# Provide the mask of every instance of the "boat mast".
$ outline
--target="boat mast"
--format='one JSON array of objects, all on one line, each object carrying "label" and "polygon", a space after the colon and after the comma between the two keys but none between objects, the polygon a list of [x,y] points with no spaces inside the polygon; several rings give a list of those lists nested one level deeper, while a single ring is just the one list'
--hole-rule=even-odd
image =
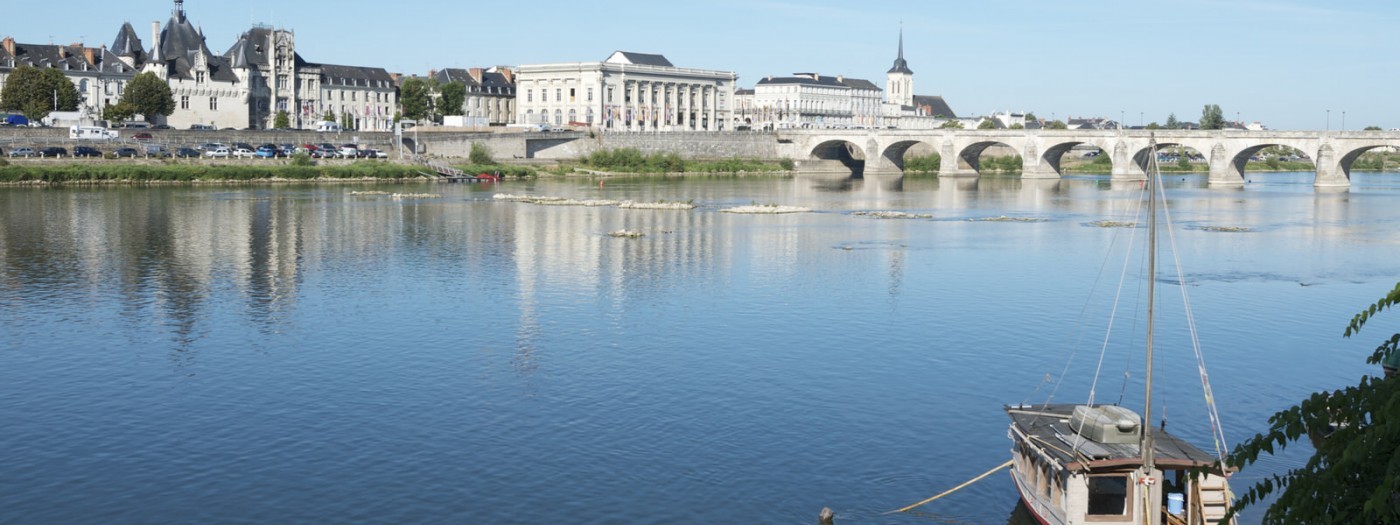
[{"label": "boat mast", "polygon": [[1152,423],[1153,348],[1155,293],[1155,281],[1157,250],[1157,189],[1159,176],[1157,158],[1157,145],[1154,132],[1149,144],[1149,159],[1146,172],[1149,197],[1148,283],[1147,283],[1146,362],[1145,384],[1146,388],[1143,427],[1140,449],[1142,458],[1144,475],[1150,475],[1155,461],[1154,442],[1152,432]]}]

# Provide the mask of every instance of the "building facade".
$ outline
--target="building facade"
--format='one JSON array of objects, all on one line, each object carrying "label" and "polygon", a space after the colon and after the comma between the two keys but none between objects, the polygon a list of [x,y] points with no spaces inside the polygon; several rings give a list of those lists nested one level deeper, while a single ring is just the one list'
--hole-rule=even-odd
[{"label": "building facade", "polygon": [[2,89],[9,75],[15,68],[28,66],[57,69],[74,84],[78,94],[78,111],[84,121],[95,121],[101,118],[101,111],[106,105],[117,103],[127,84],[136,74],[136,69],[106,47],[92,48],[82,44],[64,45],[42,45],[18,43],[6,36],[0,43],[0,89]]},{"label": "building facade", "polygon": [[881,109],[883,97],[882,90],[871,81],[840,76],[831,77],[813,73],[797,73],[789,77],[767,77],[758,81],[753,91],[752,100],[745,99],[742,120],[748,125],[764,129],[817,128],[859,128],[880,127],[882,122]]},{"label": "building facade", "polygon": [[617,51],[601,62],[591,62],[527,65],[520,66],[516,86],[516,119],[517,123],[586,126],[611,131],[722,131],[731,124],[736,76],[733,72],[676,67],[662,55]]},{"label": "building facade", "polygon": [[451,68],[433,72],[429,75],[441,85],[453,82],[461,82],[466,88],[466,95],[463,103],[462,114],[470,125],[491,126],[503,126],[515,123],[515,71],[503,65],[490,68],[473,68],[467,69]]}]

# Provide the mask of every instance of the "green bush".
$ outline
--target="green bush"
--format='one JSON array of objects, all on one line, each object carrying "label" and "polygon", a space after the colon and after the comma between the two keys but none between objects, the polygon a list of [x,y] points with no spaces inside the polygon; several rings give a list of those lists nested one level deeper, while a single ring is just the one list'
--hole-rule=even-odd
[{"label": "green bush", "polygon": [[489,165],[494,163],[490,149],[484,144],[473,142],[471,145],[468,159],[471,164],[476,165]]},{"label": "green bush", "polygon": [[39,181],[55,183],[72,182],[116,181],[142,182],[151,181],[252,181],[276,178],[298,180],[308,180],[320,178],[359,178],[396,179],[417,176],[417,167],[377,162],[363,161],[341,166],[316,166],[272,165],[250,166],[224,165],[160,165],[146,166],[122,163],[110,164],[69,164],[31,167],[9,166],[0,167],[0,182],[18,182]]},{"label": "green bush", "polygon": [[313,166],[316,164],[306,152],[299,152],[292,155],[290,159],[290,164],[293,166]]},{"label": "green bush", "polygon": [[795,164],[793,160],[789,158],[784,158],[779,161],[779,166],[782,170],[787,171],[791,171],[795,169]]},{"label": "green bush", "polygon": [[776,171],[782,169],[792,170],[791,159],[775,164],[749,159],[728,159],[712,161],[687,161],[674,152],[645,154],[633,148],[621,148],[613,150],[598,150],[580,160],[583,165],[607,171],[635,173],[680,173],[684,172],[729,173],[760,171]]},{"label": "green bush", "polygon": [[941,165],[941,157],[938,153],[934,153],[924,156],[914,156],[908,157],[905,161],[905,171],[917,173],[937,173]]}]

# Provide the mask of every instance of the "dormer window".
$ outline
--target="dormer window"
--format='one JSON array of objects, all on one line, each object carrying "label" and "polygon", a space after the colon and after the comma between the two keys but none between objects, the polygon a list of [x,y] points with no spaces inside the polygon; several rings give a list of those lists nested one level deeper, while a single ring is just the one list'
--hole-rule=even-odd
[{"label": "dormer window", "polygon": [[203,83],[205,80],[205,72],[201,71],[197,71],[195,74],[195,79],[196,83]]}]

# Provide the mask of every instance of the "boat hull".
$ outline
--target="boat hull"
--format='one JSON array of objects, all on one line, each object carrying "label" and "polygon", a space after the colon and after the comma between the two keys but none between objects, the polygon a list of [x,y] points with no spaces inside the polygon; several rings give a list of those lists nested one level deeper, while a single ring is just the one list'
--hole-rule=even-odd
[{"label": "boat hull", "polygon": [[1022,503],[1035,521],[1042,525],[1065,525],[1064,521],[1049,510],[1048,502],[1043,501],[1034,494],[1028,491],[1024,482],[1016,470],[1012,468],[1010,475],[1017,490]]}]

